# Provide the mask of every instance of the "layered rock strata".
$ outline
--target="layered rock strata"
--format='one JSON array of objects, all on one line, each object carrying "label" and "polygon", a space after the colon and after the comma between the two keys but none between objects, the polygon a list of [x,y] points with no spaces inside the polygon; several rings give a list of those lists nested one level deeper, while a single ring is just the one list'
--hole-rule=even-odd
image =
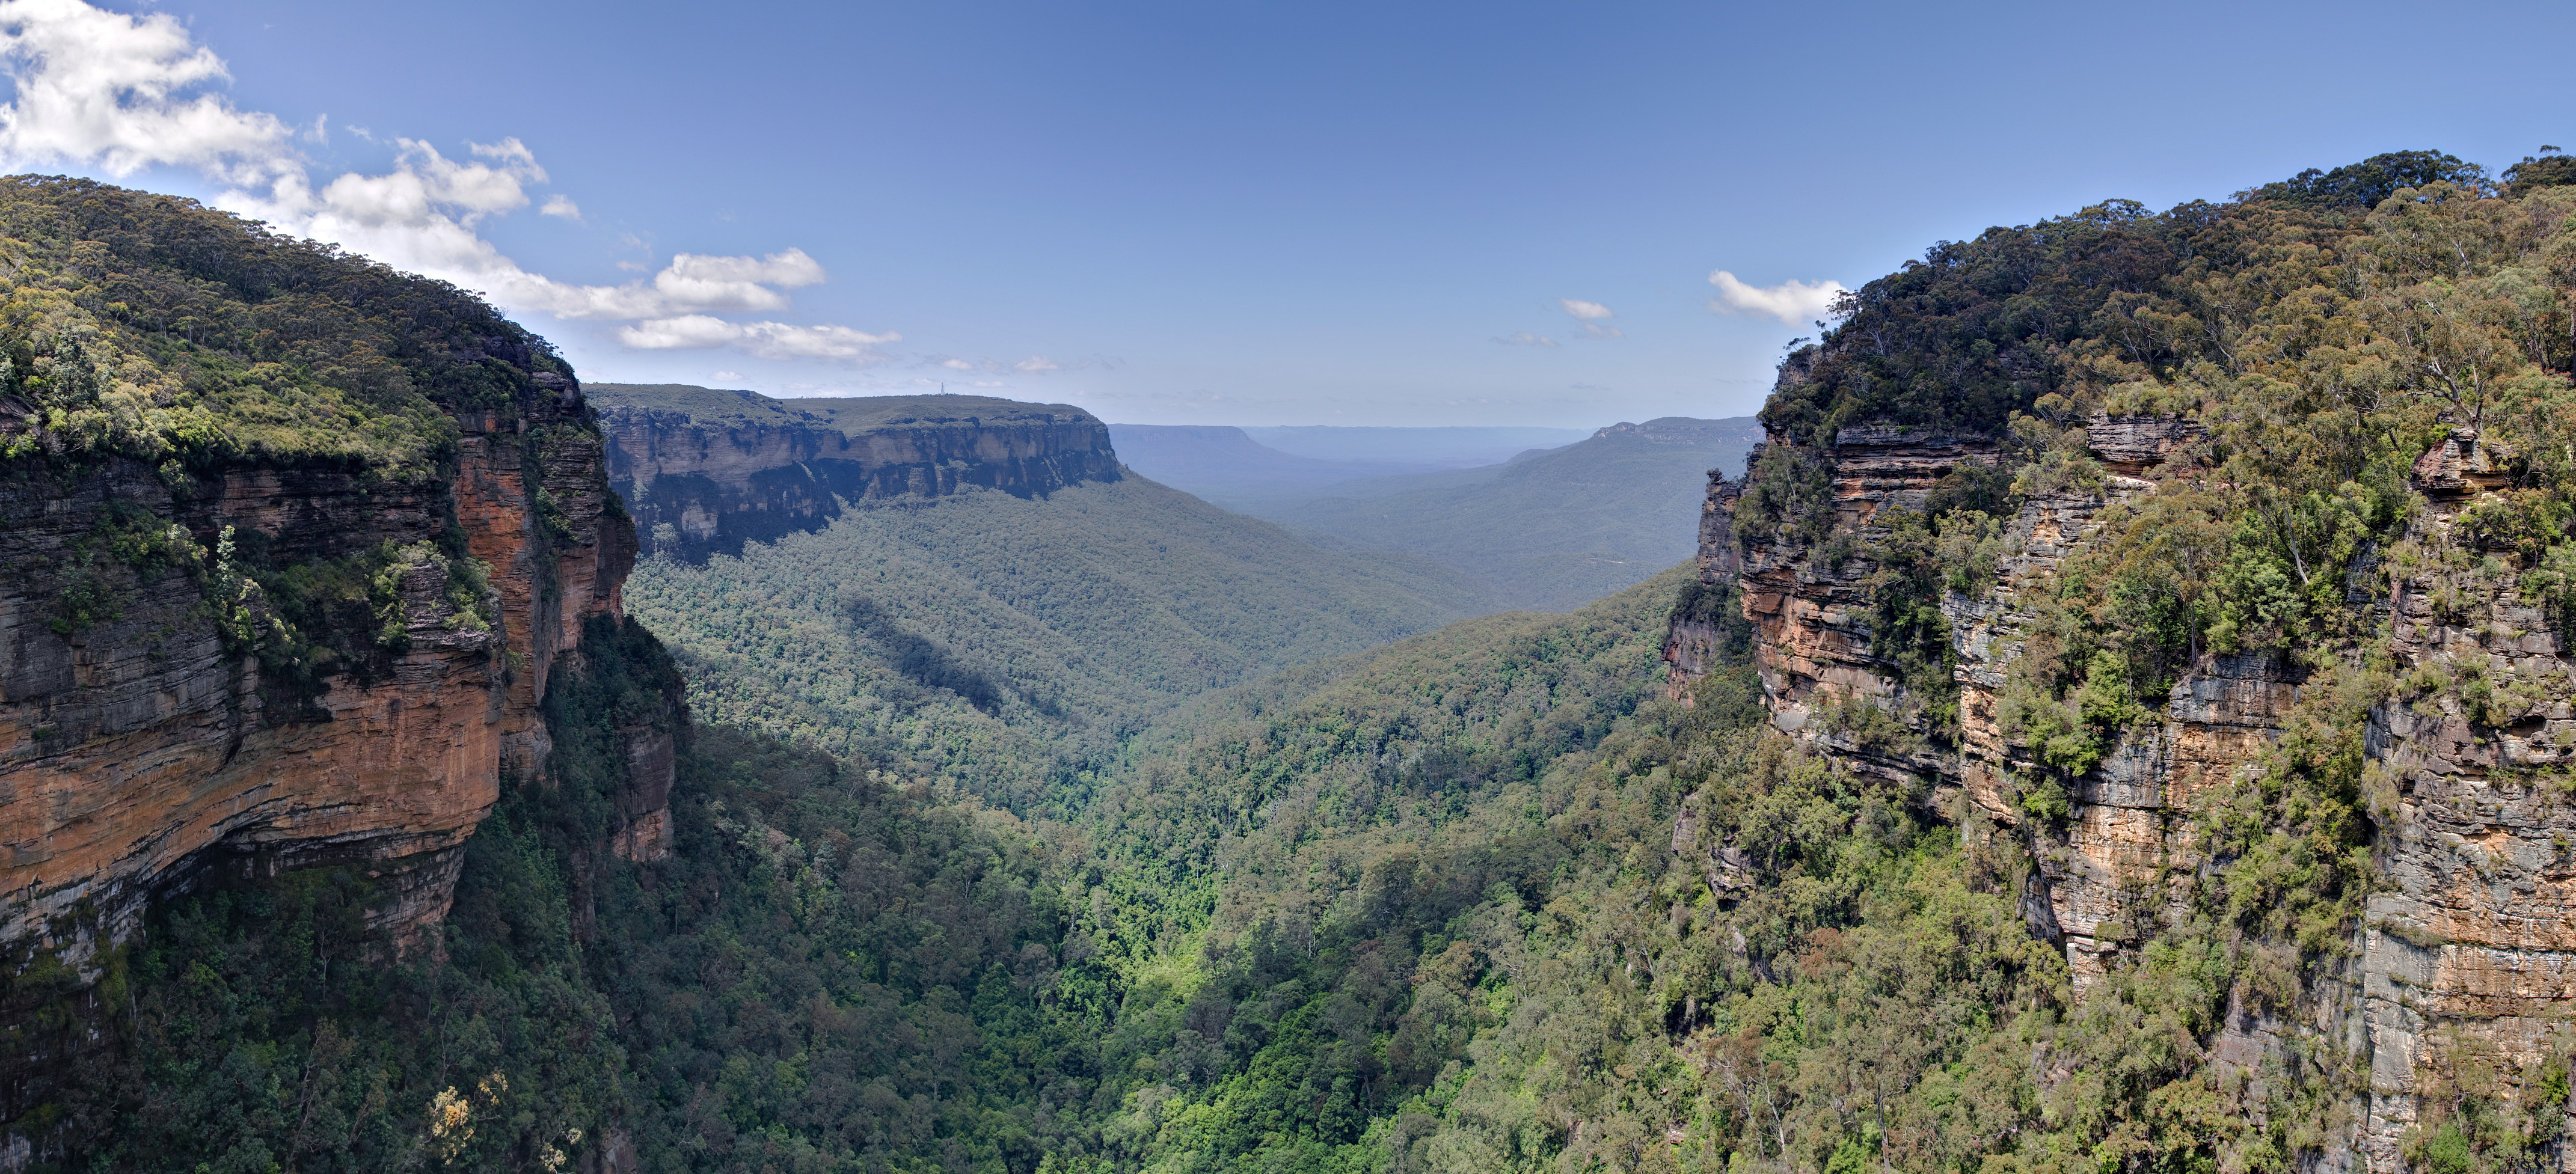
[{"label": "layered rock strata", "polygon": [[[464,413],[454,461],[435,478],[389,486],[338,469],[248,468],[215,473],[176,490],[151,468],[119,460],[80,474],[33,473],[0,482],[0,756],[0,948],[54,952],[77,967],[134,931],[149,901],[227,870],[265,873],[324,864],[364,863],[379,881],[375,922],[407,948],[444,916],[465,841],[495,803],[505,771],[534,778],[551,749],[539,705],[561,658],[574,653],[587,617],[615,614],[635,550],[631,527],[605,482],[601,437],[576,385],[549,374],[515,411]],[[224,563],[225,553],[257,545],[278,566],[379,556],[395,599],[376,653],[334,663],[312,680],[287,680],[259,654],[268,612],[259,589]],[[102,533],[140,528],[176,554],[135,562],[95,557]],[[443,553],[458,537],[489,580],[481,600],[458,606],[468,561]],[[68,622],[60,599],[79,588],[111,601],[86,623]],[[670,756],[647,756],[667,793]]]},{"label": "layered rock strata", "polygon": [[2385,887],[2366,902],[2360,947],[2360,1024],[2372,1061],[2358,1145],[2373,1170],[2399,1170],[2401,1142],[2426,1105],[2486,1082],[2513,1089],[2524,1075],[2576,1049],[2576,808],[2568,804],[2569,767],[2576,762],[2575,666],[2562,616],[2526,601],[2509,549],[2482,547],[2463,515],[2504,482],[2497,449],[2462,428],[2418,461],[2413,476],[2429,500],[2410,537],[2425,555],[2388,569],[2389,656],[2401,682],[2398,694],[2373,708],[2367,733],[2379,838],[2376,859]]},{"label": "layered rock strata", "polygon": [[1121,473],[1105,424],[1078,408],[963,396],[876,398],[861,400],[776,400],[751,393],[601,384],[609,476],[636,519],[643,549],[699,562],[713,553],[739,554],[743,543],[820,529],[839,515],[843,502],[939,497],[977,486],[1030,498],[1083,481],[1115,481]]},{"label": "layered rock strata", "polygon": [[[2370,897],[2352,962],[2310,978],[2298,1015],[2283,1019],[2232,1008],[2208,1059],[2258,1084],[2298,1065],[2351,1055],[2367,1070],[2367,1091],[2327,1121],[2323,1169],[2403,1170],[2402,1144],[2428,1102],[2474,1085],[2516,1092],[2523,1076],[2576,1047],[2576,812],[2562,783],[2576,757],[2575,667],[2560,617],[2527,602],[2503,552],[2479,550],[2461,526],[2462,513],[2504,484],[2505,454],[2461,428],[2415,463],[2412,480],[2424,503],[2406,543],[2420,553],[2406,566],[2366,553],[2348,578],[2346,600],[2370,630],[2387,631],[2391,666],[2414,686],[2373,709],[2367,739],[2378,869],[2388,888]],[[2132,726],[2097,768],[2077,779],[2063,828],[2022,815],[2013,780],[2042,773],[1995,721],[2009,664],[2027,651],[2034,600],[2095,531],[2105,506],[2155,491],[2157,467],[2201,435],[2192,420],[2093,418],[2086,441],[2106,472],[2100,490],[2030,498],[2007,523],[1995,587],[1977,599],[1953,593],[1943,603],[1957,659],[1960,729],[1954,753],[1859,744],[1821,718],[1855,696],[1902,712],[1907,700],[1896,664],[1873,652],[1866,558],[1828,566],[1825,552],[1775,534],[1735,533],[1740,487],[1713,473],[1702,535],[1700,578],[1711,589],[1734,577],[1773,721],[1854,769],[1912,785],[1934,809],[1956,816],[1972,809],[2028,847],[2036,865],[2025,913],[2033,932],[2064,948],[2080,992],[2178,908],[2179,886],[2205,863],[2189,835],[2195,794],[2253,765],[2301,695],[2305,673],[2279,653],[2204,657],[2164,699],[2158,719]],[[1991,459],[1996,445],[1983,438],[1879,428],[1844,429],[1828,455],[1835,512],[1865,549],[1886,510],[1921,507],[1933,484],[1964,461]],[[1678,615],[1665,651],[1676,696],[1706,670],[1707,623]],[[1730,875],[1716,855],[1702,863],[1713,878]]]}]

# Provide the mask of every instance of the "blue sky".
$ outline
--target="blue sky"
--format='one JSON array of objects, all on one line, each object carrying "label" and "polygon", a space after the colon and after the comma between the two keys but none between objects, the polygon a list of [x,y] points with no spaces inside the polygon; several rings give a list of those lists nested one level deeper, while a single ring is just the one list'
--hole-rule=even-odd
[{"label": "blue sky", "polygon": [[[786,394],[865,394],[936,388],[1076,403],[1126,423],[1591,425],[1663,415],[1736,416],[1757,407],[1783,343],[1813,328],[1724,307],[1714,271],[1758,290],[1788,282],[1862,284],[1933,243],[2122,196],[2162,207],[2393,149],[2433,146],[2500,168],[2547,142],[2576,146],[2562,74],[2544,55],[2576,31],[2567,5],[1413,5],[1312,3],[827,5],[194,3],[106,4],[109,20],[70,0],[0,0],[19,97],[1,142],[11,170],[79,171],[253,211],[482,288],[563,347],[587,379],[695,381]],[[131,134],[98,118],[148,120],[203,103],[241,124],[201,142]],[[84,81],[65,63],[120,38],[140,72]],[[120,114],[31,103],[30,82],[107,91]],[[387,177],[422,179],[430,203],[403,207]],[[521,275],[477,284],[497,256]]]}]

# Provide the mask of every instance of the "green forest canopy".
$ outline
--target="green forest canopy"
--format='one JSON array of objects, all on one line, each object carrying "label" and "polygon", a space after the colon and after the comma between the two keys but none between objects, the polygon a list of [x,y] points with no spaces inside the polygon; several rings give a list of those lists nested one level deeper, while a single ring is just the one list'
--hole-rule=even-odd
[{"label": "green forest canopy", "polygon": [[1231,514],[1145,479],[1070,485],[1038,499],[988,491],[853,507],[820,532],[790,536],[695,566],[659,556],[639,566],[626,587],[631,612],[664,637],[689,673],[691,705],[703,719],[753,727],[828,751],[918,767],[1019,812],[1076,806],[1125,738],[1182,701],[1283,667],[1374,646],[1483,610],[1481,593],[1461,575],[1405,555],[1322,550],[1271,524]]},{"label": "green forest canopy", "polygon": [[[444,964],[370,970],[355,917],[362,878],[306,875],[172,905],[132,969],[132,1048],[58,1111],[112,1165],[170,1169],[375,1168],[410,1159],[538,1169],[619,1138],[653,1170],[1356,1170],[2287,1171],[2305,1166],[2366,1074],[2329,1049],[2256,1083],[2220,1080],[2204,1049],[2231,1005],[2287,1015],[2315,970],[2340,958],[2373,875],[2361,711],[2391,696],[2466,705],[2489,728],[2547,701],[2511,678],[2390,679],[2348,573],[2362,554],[2461,586],[2503,581],[2566,618],[2572,189],[2544,156],[2495,183],[2444,155],[2397,155],[2159,214],[2122,204],[1950,246],[1859,292],[1841,326],[1791,360],[1764,418],[1787,443],[1765,451],[1739,510],[1749,542],[1814,541],[1871,567],[1864,589],[1909,697],[1897,710],[1837,715],[1854,739],[1943,743],[1941,598],[1992,584],[1994,523],[2025,500],[2100,483],[2073,429],[2090,414],[2190,414],[2208,429],[2144,505],[2108,511],[2102,541],[2064,568],[2004,696],[2006,731],[2047,765],[2017,797],[2035,835],[2063,827],[2069,783],[2206,647],[2299,658],[2308,683],[2259,769],[2212,787],[2190,830],[2209,866],[2183,878],[2174,917],[2131,927],[2130,959],[2076,1000],[2062,959],[2024,927],[2026,848],[1909,784],[1843,770],[1765,724],[1738,627],[1688,709],[1662,699],[1656,651],[1673,608],[1732,615],[1670,573],[1567,616],[1496,615],[1233,688],[1144,724],[1063,807],[1014,817],[865,745],[830,755],[773,741],[766,712],[698,735],[673,800],[683,851],[671,866],[581,863],[591,780],[516,786],[472,851]],[[1867,536],[1838,530],[1815,485],[1834,428],[1878,419],[1991,429],[2005,453]],[[2550,1049],[2527,1072],[2454,1072],[2404,1143],[2410,1162],[2449,1174],[2527,1168],[2556,1141],[2569,1057]],[[2445,539],[2414,533],[2405,468],[2459,426],[2506,446],[2508,487]],[[632,628],[549,705],[562,762],[583,763],[665,664]]]}]

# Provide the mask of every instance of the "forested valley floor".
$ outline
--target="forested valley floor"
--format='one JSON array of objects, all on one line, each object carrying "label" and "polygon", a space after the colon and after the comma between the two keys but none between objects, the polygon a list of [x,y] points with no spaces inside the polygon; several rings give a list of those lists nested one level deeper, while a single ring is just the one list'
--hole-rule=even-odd
[{"label": "forested valley floor", "polygon": [[[979,505],[860,517],[926,557],[845,566],[815,534],[710,567],[694,627],[646,575],[632,622],[594,621],[588,662],[547,697],[556,768],[510,786],[474,838],[439,948],[392,957],[363,922],[374,888],[357,870],[311,870],[169,901],[96,986],[122,1037],[36,1125],[82,1141],[73,1168],[231,1171],[592,1168],[612,1153],[646,1171],[1650,1171],[2234,1174],[2320,1169],[2379,1091],[2367,1046],[2301,1032],[2349,972],[2364,933],[2430,953],[2455,943],[2407,920],[2363,920],[2401,852],[2511,906],[2564,877],[2576,574],[2576,160],[2552,152],[2494,179],[2448,155],[2407,151],[2158,214],[2125,201],[1941,246],[1854,294],[1825,340],[1788,356],[1720,558],[1836,599],[1856,689],[1766,693],[1737,584],[1678,568],[1568,614],[1506,613],[1457,622],[1344,609],[1334,629],[1282,624],[1260,579],[1192,584],[1187,607],[1144,592],[1071,598]],[[2105,763],[2178,719],[2217,656],[2268,666],[2287,700],[2158,819],[2133,922],[2092,922],[2111,959],[2078,995],[2068,957],[2037,932]],[[2576,1041],[2553,1020],[2503,1052],[2403,1060],[2408,1112],[2370,1160],[2443,1174],[2502,1174],[2559,1164]],[[599,851],[625,761],[613,749],[687,671],[702,703],[681,749],[673,858],[639,866]],[[1844,430],[1905,440],[1972,431],[1980,449],[1889,510],[1857,509],[1835,469]],[[2379,756],[2391,718],[2453,737],[2459,768],[2400,774]],[[1708,672],[1676,700],[1657,656],[1674,616],[1704,626]],[[1973,632],[2009,606],[2014,655],[1963,697]],[[2174,438],[2120,472],[2088,433],[2097,421]],[[2222,1030],[2262,1022],[2278,1050],[2232,1066],[2213,1058]],[[2545,813],[2489,850],[2462,846],[2507,800]],[[1103,562],[1123,575],[1171,553],[1129,536]],[[1991,796],[1934,782],[1986,752]],[[2503,1015],[2428,1026],[2426,1056]],[[929,551],[972,551],[1001,574],[967,576]],[[12,995],[73,976],[29,969]],[[2061,526],[2043,560],[2027,521]]]},{"label": "forested valley floor", "polygon": [[[539,1166],[604,1142],[576,1123],[608,1121],[649,1170],[1489,1170],[1587,1164],[1711,1170],[1816,1147],[1853,1171],[1893,1149],[1948,1168],[2039,1122],[2027,1050],[2067,1029],[2064,964],[2020,926],[2011,861],[1968,848],[1911,797],[1856,783],[1769,730],[1742,661],[1702,682],[1691,708],[1662,699],[1657,645],[1687,578],[1677,570],[1574,614],[1492,616],[1217,695],[1139,738],[1121,785],[1061,819],[1020,819],[956,788],[722,726],[697,729],[675,795],[679,851],[659,866],[584,858],[607,788],[578,771],[514,792],[474,845],[442,959],[383,964],[358,918],[369,887],[345,869],[215,893],[171,906],[120,978],[134,1002],[134,1042],[117,1066],[92,1073],[69,1109],[111,1167],[230,1170]],[[558,751],[576,763],[652,693],[653,637],[631,624],[602,644],[631,650],[557,690]],[[1675,821],[1764,849],[1745,861],[1745,899],[1722,901],[1673,845]],[[1908,1079],[1866,1114],[1851,1098],[1901,1071]]]}]

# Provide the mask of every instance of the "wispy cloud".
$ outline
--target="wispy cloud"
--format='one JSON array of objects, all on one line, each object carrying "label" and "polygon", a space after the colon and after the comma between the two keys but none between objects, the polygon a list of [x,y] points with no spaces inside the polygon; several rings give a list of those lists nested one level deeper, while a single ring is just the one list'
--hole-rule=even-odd
[{"label": "wispy cloud", "polygon": [[1516,331],[1509,335],[1498,337],[1493,341],[1509,345],[1521,345],[1543,347],[1556,347],[1560,345],[1556,340],[1528,331]]},{"label": "wispy cloud", "polygon": [[[731,346],[758,357],[865,363],[883,358],[875,346],[901,337],[840,326],[726,321],[716,313],[775,313],[791,306],[785,291],[818,284],[828,276],[820,263],[795,247],[758,257],[679,254],[650,278],[609,286],[565,282],[525,269],[480,235],[480,223],[531,204],[529,189],[550,179],[530,148],[516,137],[468,145],[468,159],[452,160],[427,142],[396,137],[394,166],[383,174],[344,173],[317,185],[292,140],[322,138],[322,120],[305,131],[264,112],[242,110],[204,86],[228,77],[222,61],[168,14],[124,15],[74,0],[0,0],[0,64],[16,91],[0,111],[0,158],[13,167],[50,164],[92,168],[120,178],[156,165],[192,169],[227,187],[216,206],[480,292],[507,310],[627,324],[614,332],[621,343],[642,348]],[[571,198],[556,193],[538,208],[544,214],[578,222],[581,210]]]},{"label": "wispy cloud", "polygon": [[1764,287],[1749,285],[1727,271],[1718,269],[1708,279],[1717,289],[1717,296],[1710,301],[1709,308],[1718,313],[1750,316],[1771,317],[1793,327],[1801,327],[1830,315],[1836,298],[1848,291],[1836,281],[1805,282],[1790,280],[1775,286]]},{"label": "wispy cloud", "polygon": [[1033,355],[1012,365],[1012,369],[1025,374],[1044,374],[1062,370],[1061,364],[1044,356]]},{"label": "wispy cloud", "polygon": [[1579,321],[1587,337],[1602,339],[1624,338],[1624,332],[1618,328],[1607,324],[1607,320],[1614,316],[1610,308],[1601,303],[1571,298],[1559,298],[1558,302],[1565,312]]}]

